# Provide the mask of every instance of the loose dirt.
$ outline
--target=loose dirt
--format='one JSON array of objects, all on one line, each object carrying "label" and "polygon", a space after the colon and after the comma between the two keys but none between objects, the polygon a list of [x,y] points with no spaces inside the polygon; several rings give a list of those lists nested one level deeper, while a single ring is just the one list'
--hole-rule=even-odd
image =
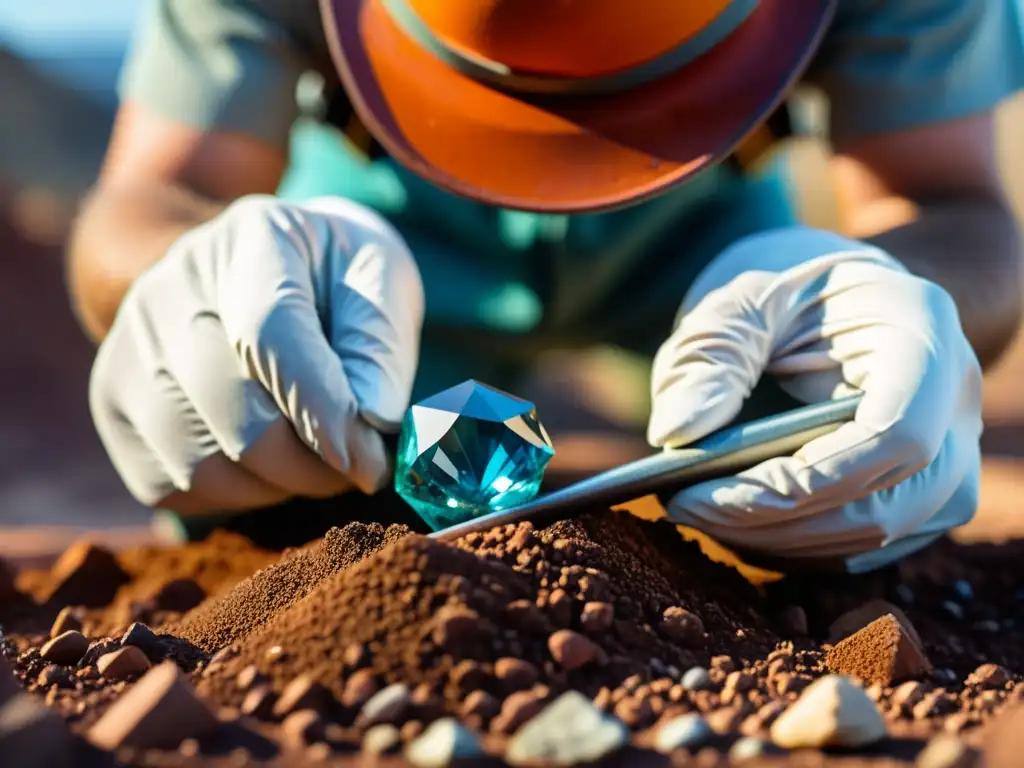
[{"label": "loose dirt", "polygon": [[[684,765],[689,754],[701,765],[907,765],[957,754],[965,766],[991,742],[1006,756],[1019,729],[1007,726],[1024,694],[1024,570],[1017,545],[960,546],[946,540],[888,570],[855,578],[817,575],[755,588],[731,568],[711,561],[667,524],[604,511],[539,530],[521,523],[443,544],[396,526],[353,523],[301,548],[279,553],[259,549],[240,536],[219,533],[199,544],[111,553],[85,543],[75,544],[49,572],[10,572],[1,593],[0,692],[0,749],[50,750],[42,764],[170,766],[347,764],[371,750],[396,763],[457,744],[472,765],[526,753],[523,739],[536,739],[549,706],[575,690],[605,718],[576,715],[574,722],[601,722],[613,730],[577,741],[606,744],[623,724],[630,743],[610,750],[602,765]],[[831,674],[846,674],[885,722],[888,737],[858,750],[806,749],[788,753],[772,744],[771,726],[815,680]],[[9,720],[37,724],[4,731],[5,711],[26,707],[36,715]],[[698,738],[679,726],[687,713],[702,717]],[[452,721],[468,729],[455,738]],[[68,746],[55,758],[54,743]]]}]

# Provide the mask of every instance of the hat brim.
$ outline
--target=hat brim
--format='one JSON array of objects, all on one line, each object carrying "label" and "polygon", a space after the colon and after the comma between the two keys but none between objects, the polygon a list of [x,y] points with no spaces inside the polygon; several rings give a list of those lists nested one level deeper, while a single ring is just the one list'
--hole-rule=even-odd
[{"label": "hat brim", "polygon": [[808,64],[831,17],[834,0],[761,0],[756,10],[725,41],[677,73],[627,92],[612,95],[534,98],[516,97],[471,79],[436,58],[404,33],[378,0],[321,0],[323,22],[334,62],[357,114],[391,155],[408,168],[448,191],[501,207],[555,213],[604,210],[651,197],[726,157],[777,105]]}]

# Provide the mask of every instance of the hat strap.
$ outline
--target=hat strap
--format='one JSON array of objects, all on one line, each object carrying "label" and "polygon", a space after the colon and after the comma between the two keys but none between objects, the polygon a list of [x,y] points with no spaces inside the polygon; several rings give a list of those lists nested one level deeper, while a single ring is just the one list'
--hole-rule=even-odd
[{"label": "hat strap", "polygon": [[382,5],[401,28],[422,47],[464,75],[502,90],[539,95],[592,95],[625,91],[644,85],[676,71],[691,63],[730,36],[756,10],[759,0],[733,0],[709,25],[674,48],[650,60],[629,68],[609,74],[587,77],[556,77],[517,72],[505,64],[456,50],[435,35],[406,0],[380,0]]}]

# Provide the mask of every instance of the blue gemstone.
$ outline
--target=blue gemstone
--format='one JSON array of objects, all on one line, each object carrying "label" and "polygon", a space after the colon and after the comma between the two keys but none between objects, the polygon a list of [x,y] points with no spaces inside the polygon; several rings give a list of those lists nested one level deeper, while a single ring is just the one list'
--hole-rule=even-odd
[{"label": "blue gemstone", "polygon": [[514,506],[532,499],[539,490],[545,469],[555,451],[532,403],[475,381],[470,380],[414,404],[405,415],[399,439],[394,489],[436,531],[491,512]]}]

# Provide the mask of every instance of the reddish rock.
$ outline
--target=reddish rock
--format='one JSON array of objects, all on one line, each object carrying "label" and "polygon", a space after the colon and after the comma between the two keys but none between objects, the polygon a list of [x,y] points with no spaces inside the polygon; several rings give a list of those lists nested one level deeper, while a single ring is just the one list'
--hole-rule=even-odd
[{"label": "reddish rock", "polygon": [[123,680],[144,673],[150,668],[149,660],[143,651],[134,646],[125,646],[118,650],[100,657],[97,662],[97,667],[101,675],[112,680]]},{"label": "reddish rock", "polygon": [[837,644],[825,655],[825,663],[832,672],[848,675],[864,681],[888,685],[922,677],[930,671],[931,665],[921,649],[894,615],[887,614]]},{"label": "reddish rock", "polygon": [[702,619],[697,614],[677,606],[673,606],[666,609],[663,613],[661,624],[662,630],[672,638],[692,646],[703,644],[705,631]]},{"label": "reddish rock", "polygon": [[85,655],[89,647],[89,641],[80,632],[72,630],[62,634],[43,645],[40,652],[42,658],[55,664],[66,665],[73,665],[78,663]]},{"label": "reddish rock", "polygon": [[124,747],[133,747],[137,749],[174,749],[187,738],[201,738],[220,726],[217,717],[195,693],[188,680],[174,663],[165,662],[152,669],[120,697],[89,730],[88,737],[97,746],[111,751]]},{"label": "reddish rock", "polygon": [[539,671],[536,666],[525,660],[507,657],[498,660],[495,664],[495,676],[501,683],[504,690],[509,693],[529,688],[535,684],[539,677]]},{"label": "reddish rock", "polygon": [[580,626],[586,632],[594,634],[603,634],[610,629],[614,621],[614,607],[608,602],[588,602],[583,607],[580,618]]},{"label": "reddish rock", "polygon": [[548,640],[548,647],[552,656],[559,665],[565,669],[570,671],[578,669],[592,662],[599,661],[603,653],[598,645],[585,636],[571,630],[559,630],[551,635]]},{"label": "reddish rock", "polygon": [[88,541],[83,540],[71,545],[61,556],[51,569],[51,579],[50,588],[43,598],[51,604],[64,606],[71,605],[91,607],[101,607],[111,602],[120,587],[130,581],[130,577],[120,565],[113,553]]},{"label": "reddish rock", "polygon": [[987,663],[981,665],[969,676],[965,682],[969,685],[991,689],[1002,688],[1012,679],[1011,674],[1003,667],[996,664]]},{"label": "reddish rock", "polygon": [[65,606],[58,614],[51,628],[49,635],[51,639],[55,638],[69,631],[74,631],[81,632],[83,628],[82,615],[81,609],[73,606]]}]

